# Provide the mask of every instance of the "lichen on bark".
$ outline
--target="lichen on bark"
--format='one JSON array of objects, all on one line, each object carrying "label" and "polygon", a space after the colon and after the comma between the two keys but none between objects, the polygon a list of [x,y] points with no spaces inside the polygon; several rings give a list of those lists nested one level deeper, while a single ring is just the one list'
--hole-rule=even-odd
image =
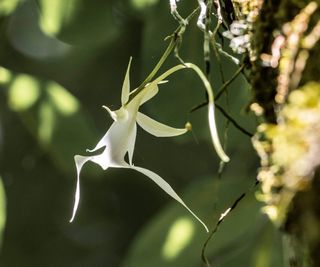
[{"label": "lichen on bark", "polygon": [[276,116],[281,117],[281,122],[276,124],[268,123],[261,124],[258,128],[258,131],[253,140],[254,145],[260,156],[262,165],[258,177],[261,183],[261,192],[260,199],[266,203],[264,210],[275,223],[277,226],[281,226],[286,220],[287,212],[292,200],[297,192],[309,190],[311,185],[315,170],[320,164],[320,91],[320,83],[311,82],[290,93],[288,101]]},{"label": "lichen on bark", "polygon": [[320,261],[317,256],[317,252],[320,248],[320,210],[318,203],[320,192],[319,180],[320,150],[320,77],[319,73],[320,51],[319,39],[320,35],[320,0],[314,1],[264,0],[266,1],[235,1],[243,8],[248,8],[249,2],[259,2],[261,5],[249,5],[249,8],[259,9],[257,16],[252,22],[249,53],[250,63],[249,67],[251,84],[253,89],[252,109],[264,122],[259,126],[253,139],[253,143],[261,160],[261,165],[258,176],[261,186],[259,197],[265,204],[264,210],[278,227],[285,231],[297,245],[301,258],[290,259],[292,266],[320,266]]}]

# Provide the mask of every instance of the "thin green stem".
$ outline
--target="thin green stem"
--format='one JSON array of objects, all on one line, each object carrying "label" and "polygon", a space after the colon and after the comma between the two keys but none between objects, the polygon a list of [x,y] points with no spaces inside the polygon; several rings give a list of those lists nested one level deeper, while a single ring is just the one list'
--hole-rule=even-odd
[{"label": "thin green stem", "polygon": [[[174,32],[172,35],[168,36],[165,40],[170,39],[170,42],[167,48],[154,68],[147,77],[138,87],[130,96],[129,101],[125,104],[128,104],[147,84],[151,82],[151,81],[163,64],[173,50],[176,49],[176,48],[179,43],[179,41],[182,37],[183,32],[184,34],[185,28],[180,25]],[[188,22],[189,22],[199,9],[199,7],[198,7],[184,20]]]},{"label": "thin green stem", "polygon": [[[222,114],[222,115],[226,117],[228,121],[229,121],[239,130],[246,135],[250,137],[254,136],[253,135],[253,134],[248,131],[237,123],[235,119],[234,120],[230,114],[224,110],[221,106],[216,103],[215,102],[215,106]],[[208,102],[204,102],[191,110],[191,112],[192,112],[200,108],[204,107],[208,105]]]},{"label": "thin green stem", "polygon": [[146,84],[150,82],[156,74],[175,47],[178,38],[179,38],[177,34],[175,33],[172,37],[168,46],[164,53],[154,68],[144,81],[140,84],[137,90],[132,94],[130,98],[132,99],[136,95],[146,86]]}]

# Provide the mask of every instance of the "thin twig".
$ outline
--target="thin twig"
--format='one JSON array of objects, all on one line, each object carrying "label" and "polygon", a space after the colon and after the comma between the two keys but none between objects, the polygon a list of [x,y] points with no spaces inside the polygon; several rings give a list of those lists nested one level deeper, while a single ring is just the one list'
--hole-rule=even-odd
[{"label": "thin twig", "polygon": [[171,13],[176,20],[178,21],[182,29],[185,29],[186,25],[187,27],[188,21],[184,19],[183,19],[179,13],[178,13],[177,9],[177,5],[176,0],[170,0],[170,5]]},{"label": "thin twig", "polygon": [[239,59],[229,54],[225,51],[222,49],[222,45],[214,40],[214,42],[212,39],[212,45],[215,45],[217,49],[218,52],[225,57],[232,61],[234,64],[239,65],[240,61]]},{"label": "thin twig", "polygon": [[210,233],[208,237],[204,243],[202,248],[201,257],[204,264],[208,267],[212,267],[207,257],[206,256],[206,249],[208,245],[208,244],[216,232],[217,232],[220,225],[231,212],[236,208],[239,203],[248,193],[249,192],[259,184],[259,181],[255,181],[254,185],[246,192],[241,194],[233,203],[232,205],[221,214],[219,219],[215,226]]},{"label": "thin twig", "polygon": [[[237,78],[240,73],[242,73],[243,70],[245,66],[245,64],[242,64],[239,69],[235,72],[231,78],[227,81],[219,88],[218,92],[215,97],[215,100],[218,100],[221,96],[224,91],[227,90],[228,86],[233,82],[235,78]],[[192,108],[190,112],[193,112],[208,105],[208,101],[206,99],[206,101]]]},{"label": "thin twig", "polygon": [[204,42],[203,46],[204,50],[204,58],[206,69],[207,78],[209,78],[210,73],[211,69],[210,58],[210,32],[211,16],[211,12],[212,0],[207,0],[206,7],[205,27],[204,36]]},{"label": "thin twig", "polygon": [[206,265],[206,266],[211,267],[211,265],[208,260],[205,254],[206,249],[209,242],[217,231],[219,227],[219,225],[223,222],[226,217],[238,204],[246,195],[246,193],[243,193],[234,201],[233,205],[220,215],[220,217],[216,225],[212,231],[211,231],[202,248],[201,258]]},{"label": "thin twig", "polygon": [[232,118],[230,114],[223,109],[220,105],[216,104],[215,105],[215,106],[229,121],[239,130],[244,134],[250,137],[250,138],[253,137],[253,134],[248,131],[237,123],[235,119]]},{"label": "thin twig", "polygon": [[215,97],[215,100],[218,100],[231,83],[235,80],[242,71],[244,69],[245,65],[246,64],[242,64],[239,69],[235,72],[233,76],[220,87],[218,92]]},{"label": "thin twig", "polygon": [[[182,42],[182,36],[184,32],[186,27],[181,27],[181,24],[180,25],[179,36],[179,40],[178,38],[176,45],[174,49],[174,55],[178,60],[181,64],[185,64],[184,60],[180,57],[179,53],[179,49]],[[188,24],[189,22],[193,17],[199,10],[199,5],[198,7],[194,9],[192,13],[189,14],[185,20],[187,23]]]},{"label": "thin twig", "polygon": [[[253,135],[252,133],[248,131],[237,123],[235,119],[233,119],[231,115],[224,110],[221,106],[216,103],[215,102],[215,106],[222,114],[223,115],[239,130],[243,133],[251,138]],[[196,110],[197,110],[208,105],[208,102],[205,102],[203,103],[192,109],[191,109],[190,113],[195,111]]]},{"label": "thin twig", "polygon": [[[215,95],[215,100],[217,100],[227,88],[235,79],[239,74],[240,73],[241,73],[245,66],[245,64],[243,64],[236,72],[233,76],[220,87],[216,96]],[[201,108],[206,106],[208,104],[207,99],[206,101],[192,108],[190,112],[192,113],[193,112]]]}]

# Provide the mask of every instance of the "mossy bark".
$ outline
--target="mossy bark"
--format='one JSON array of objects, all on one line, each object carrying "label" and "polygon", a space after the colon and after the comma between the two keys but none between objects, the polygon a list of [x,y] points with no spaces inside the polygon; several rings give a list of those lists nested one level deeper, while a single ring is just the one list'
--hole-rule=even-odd
[{"label": "mossy bark", "polygon": [[[265,0],[260,4],[258,14],[252,26],[251,39],[251,49],[256,56],[250,60],[250,80],[254,93],[253,102],[259,105],[263,113],[258,115],[263,117],[265,125],[256,138],[255,145],[261,158],[262,166],[259,173],[262,187],[266,180],[273,184],[267,188],[270,192],[267,198],[266,205],[275,205],[282,218],[278,225],[289,237],[294,244],[292,248],[295,252],[288,261],[289,266],[320,266],[320,258],[318,254],[320,250],[320,174],[318,160],[315,158],[320,158],[320,153],[314,154],[312,159],[309,152],[312,148],[320,146],[316,138],[314,142],[304,143],[305,149],[303,154],[297,156],[297,162],[301,162],[301,158],[306,157],[305,162],[315,161],[306,175],[302,177],[292,171],[297,166],[289,166],[278,161],[274,155],[277,149],[275,142],[276,134],[270,134],[266,129],[284,127],[285,132],[290,121],[287,114],[284,118],[283,111],[288,104],[291,92],[298,90],[310,83],[318,84],[320,80],[320,49],[319,40],[310,46],[304,46],[303,41],[313,30],[318,31],[317,25],[320,19],[320,1],[286,0],[279,1],[271,0]],[[277,36],[281,36],[282,43],[278,48],[280,55],[278,65],[269,66],[263,60],[263,55],[269,55],[272,59]],[[297,176],[304,182],[293,189],[285,184],[284,179],[278,178],[285,175]],[[279,201],[271,198],[280,198],[286,189],[292,190],[292,195],[287,202],[285,209],[279,209]],[[282,80],[281,74],[290,80],[285,84],[281,99],[277,101]],[[302,131],[307,127],[315,130],[320,137],[319,127],[303,124]],[[280,146],[284,157],[291,151],[291,147]],[[260,177],[268,172],[268,180]],[[307,10],[311,2],[314,3],[313,9]],[[299,116],[299,109],[295,109],[297,116]],[[319,39],[318,33],[312,36]],[[320,104],[320,97],[319,97],[315,101]],[[304,51],[306,56],[300,58]],[[277,178],[277,182],[269,181]],[[302,58],[302,68],[299,64]],[[298,38],[297,43],[293,38]],[[292,143],[288,142],[288,146]]]}]

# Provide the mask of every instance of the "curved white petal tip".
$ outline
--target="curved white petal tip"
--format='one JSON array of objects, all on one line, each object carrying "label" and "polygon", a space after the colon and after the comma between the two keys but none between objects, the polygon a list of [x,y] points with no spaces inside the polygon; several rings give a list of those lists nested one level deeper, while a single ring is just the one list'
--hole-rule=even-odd
[{"label": "curved white petal tip", "polygon": [[194,217],[197,220],[202,224],[206,231],[207,232],[209,232],[208,228],[204,222],[191,210],[177,194],[169,184],[161,177],[157,174],[147,169],[141,167],[135,166],[130,166],[130,168],[135,170],[145,175],[155,182],[158,186],[174,199],[187,209]]},{"label": "curved white petal tip", "polygon": [[157,137],[171,137],[181,135],[187,132],[187,128],[174,128],[167,125],[161,123],[149,117],[142,113],[138,112],[137,117],[137,122],[144,130]]}]

